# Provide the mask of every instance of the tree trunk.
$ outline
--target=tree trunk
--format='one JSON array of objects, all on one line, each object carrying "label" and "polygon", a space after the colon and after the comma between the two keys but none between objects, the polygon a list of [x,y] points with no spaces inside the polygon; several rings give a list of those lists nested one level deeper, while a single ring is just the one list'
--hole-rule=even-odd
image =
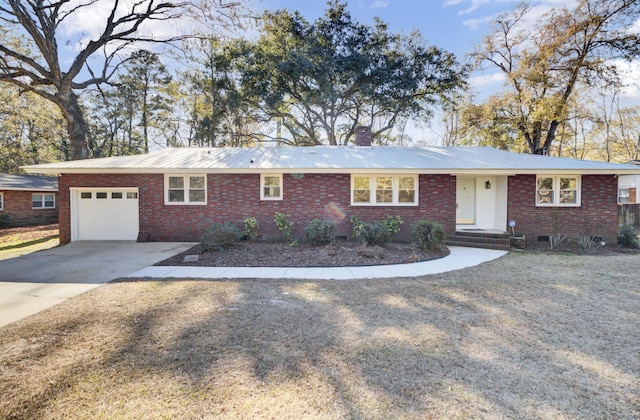
[{"label": "tree trunk", "polygon": [[70,160],[89,159],[89,151],[87,137],[88,127],[78,101],[78,98],[73,91],[69,91],[66,95],[60,94],[56,95],[56,103],[60,108],[67,123],[67,131],[69,139],[69,156]]}]

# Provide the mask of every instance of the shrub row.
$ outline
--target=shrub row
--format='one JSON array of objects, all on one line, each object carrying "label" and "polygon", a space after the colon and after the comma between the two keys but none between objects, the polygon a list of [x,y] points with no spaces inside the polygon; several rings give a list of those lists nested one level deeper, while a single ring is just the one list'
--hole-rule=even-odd
[{"label": "shrub row", "polygon": [[[254,217],[244,219],[244,232],[231,223],[215,223],[210,225],[202,236],[200,241],[202,250],[207,251],[233,246],[242,239],[255,240],[259,237],[259,224]],[[399,216],[387,216],[383,220],[372,223],[363,223],[355,216],[350,219],[353,225],[352,235],[354,239],[368,246],[385,246],[389,244],[392,238],[400,229],[400,225],[404,223]],[[428,220],[420,220],[412,226],[411,235],[412,242],[419,248],[426,251],[437,250],[443,246],[445,237],[443,226]],[[335,223],[331,221],[324,221],[315,218],[304,229],[306,241],[314,245],[324,245],[329,243],[334,239]],[[284,240],[290,242],[293,247],[297,243],[292,234],[294,225],[289,216],[282,213],[275,213],[274,221]]]}]

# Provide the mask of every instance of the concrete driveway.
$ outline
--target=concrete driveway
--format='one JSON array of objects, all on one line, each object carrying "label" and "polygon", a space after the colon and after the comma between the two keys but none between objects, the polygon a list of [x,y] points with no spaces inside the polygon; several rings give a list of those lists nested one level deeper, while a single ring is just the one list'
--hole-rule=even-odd
[{"label": "concrete driveway", "polygon": [[0,261],[0,327],[18,320],[85,292],[117,278],[122,277],[182,252],[195,245],[194,243],[141,243],[116,241],[114,242],[78,242],[9,259]]}]

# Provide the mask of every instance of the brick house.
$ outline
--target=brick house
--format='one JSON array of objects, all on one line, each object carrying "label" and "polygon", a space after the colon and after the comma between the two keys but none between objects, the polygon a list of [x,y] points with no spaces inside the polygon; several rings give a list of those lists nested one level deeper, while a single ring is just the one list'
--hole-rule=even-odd
[{"label": "brick house", "polygon": [[462,231],[510,232],[509,221],[516,221],[515,231],[532,240],[558,232],[567,235],[591,235],[613,240],[617,230],[617,175],[640,174],[638,166],[519,154],[488,148],[465,147],[373,147],[361,139],[357,146],[218,148],[172,148],[148,154],[36,165],[23,168],[30,173],[58,174],[60,243],[85,240],[196,241],[211,222],[231,222],[242,228],[245,217],[256,217],[264,239],[278,237],[273,217],[276,212],[288,214],[294,223],[294,234],[301,238],[305,226],[315,218],[335,221],[337,236],[349,236],[352,230],[351,216],[366,222],[378,221],[388,215],[399,215],[404,221],[399,237],[408,238],[411,223],[425,218],[441,223],[449,236]]},{"label": "brick house", "polygon": [[25,175],[0,174],[0,219],[5,225],[16,226],[56,222],[58,215],[58,210],[56,204],[56,199],[58,187],[56,177]]}]

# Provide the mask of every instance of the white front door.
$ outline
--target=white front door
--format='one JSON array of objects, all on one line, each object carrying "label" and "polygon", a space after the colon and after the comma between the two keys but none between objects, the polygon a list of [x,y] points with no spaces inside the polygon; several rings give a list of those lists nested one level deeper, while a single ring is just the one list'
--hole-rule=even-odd
[{"label": "white front door", "polygon": [[137,240],[139,225],[138,188],[88,189],[83,188],[73,191],[72,216],[72,240]]},{"label": "white front door", "polygon": [[457,178],[456,199],[456,224],[475,224],[476,214],[475,206],[476,202],[475,192],[476,178]]}]

